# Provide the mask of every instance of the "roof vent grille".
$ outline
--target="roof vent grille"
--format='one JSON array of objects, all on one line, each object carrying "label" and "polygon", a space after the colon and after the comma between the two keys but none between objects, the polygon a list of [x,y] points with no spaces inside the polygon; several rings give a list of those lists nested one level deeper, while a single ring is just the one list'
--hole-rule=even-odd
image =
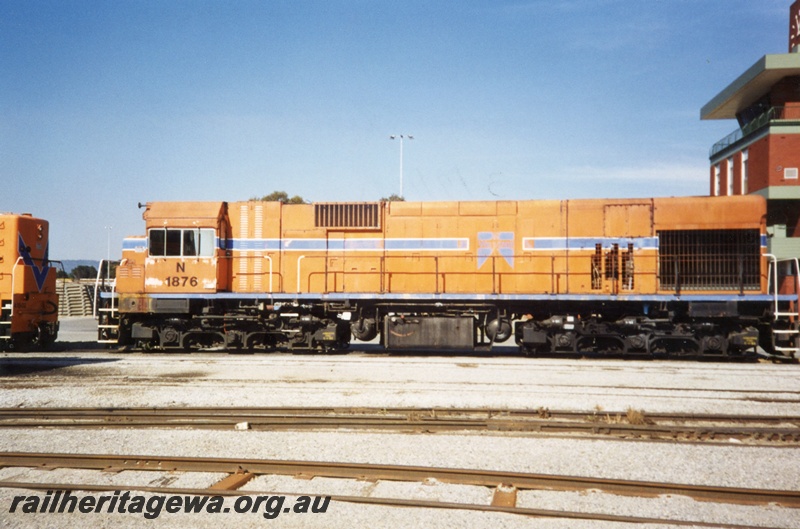
[{"label": "roof vent grille", "polygon": [[319,228],[345,228],[380,229],[380,209],[378,203],[325,203],[323,204],[315,204],[315,226]]}]

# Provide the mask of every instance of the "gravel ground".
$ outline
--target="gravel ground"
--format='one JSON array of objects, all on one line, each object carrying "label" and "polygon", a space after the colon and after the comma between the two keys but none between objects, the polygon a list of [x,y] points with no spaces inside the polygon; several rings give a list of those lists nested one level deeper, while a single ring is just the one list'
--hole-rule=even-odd
[{"label": "gravel ground", "polygon": [[[342,356],[262,355],[121,355],[98,351],[77,354],[75,347],[91,341],[92,323],[81,319],[63,321],[60,335],[69,350],[45,354],[0,354],[0,406],[425,406],[495,407],[569,409],[614,413],[631,407],[652,412],[800,415],[800,367],[792,365],[594,360],[530,359],[506,356],[413,357],[366,353]],[[700,445],[658,442],[541,437],[518,435],[449,433],[442,434],[368,433],[351,431],[299,432],[161,430],[95,430],[26,429],[0,431],[0,445],[10,451],[100,453],[292,459],[454,467],[800,490],[800,447],[751,446],[737,442]],[[298,527],[630,527],[624,524],[537,518],[459,510],[392,508],[332,502],[325,514],[285,514],[270,520],[259,514],[163,514],[153,521],[136,514],[29,514],[8,512],[14,497],[34,492],[0,488],[0,527],[138,527],[145,524],[169,527],[265,526]],[[630,498],[597,492],[520,491],[517,505],[533,508],[582,511],[768,527],[800,528],[800,510],[774,506],[740,506],[698,502],[685,497]],[[490,503],[492,490],[484,487],[461,487],[434,482],[419,484],[261,476],[244,487],[254,493],[336,494]],[[164,484],[185,487],[205,487],[218,480],[220,475],[135,472],[107,472],[0,468],[0,480],[121,484],[130,487]]]},{"label": "gravel ground", "polygon": [[[149,455],[156,449],[158,453],[174,456],[195,456],[354,462],[481,469],[715,485],[796,490],[800,487],[800,448],[709,444],[705,445],[588,439],[491,435],[439,434],[365,433],[361,431],[295,432],[184,430],[96,430],[89,433],[79,430],[42,429],[0,430],[0,444],[7,447],[25,447],[25,451],[128,454]],[[756,473],[748,462],[756,462],[759,468]]]},{"label": "gravel ground", "polygon": [[[796,366],[764,364],[721,364],[608,360],[601,361],[492,357],[423,358],[419,357],[353,354],[345,356],[177,354],[124,355],[103,353],[61,353],[45,355],[3,354],[0,358],[0,374],[16,375],[5,379],[0,406],[97,406],[229,405],[234,406],[329,406],[430,407],[437,406],[571,409],[613,412],[634,408],[652,412],[677,412],[689,410],[699,413],[798,415],[800,399],[797,392],[800,369]],[[68,387],[70,391],[58,393],[54,401],[53,387]]]}]

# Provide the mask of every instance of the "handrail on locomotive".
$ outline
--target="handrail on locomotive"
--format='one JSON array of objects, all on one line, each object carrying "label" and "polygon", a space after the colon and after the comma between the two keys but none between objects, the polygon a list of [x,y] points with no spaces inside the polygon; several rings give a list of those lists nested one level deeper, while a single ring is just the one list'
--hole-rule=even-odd
[{"label": "handrail on locomotive", "polygon": [[[800,258],[779,258],[771,254],[763,254],[769,261],[769,266],[770,272],[768,276],[768,292],[774,294],[774,315],[782,314],[779,310],[779,292],[780,288],[779,273],[779,266],[785,263],[790,265],[789,269],[793,268],[795,272],[793,277],[794,281],[789,282],[793,287],[794,292],[798,297],[798,303],[800,303]],[[792,277],[791,271],[783,277]]]}]

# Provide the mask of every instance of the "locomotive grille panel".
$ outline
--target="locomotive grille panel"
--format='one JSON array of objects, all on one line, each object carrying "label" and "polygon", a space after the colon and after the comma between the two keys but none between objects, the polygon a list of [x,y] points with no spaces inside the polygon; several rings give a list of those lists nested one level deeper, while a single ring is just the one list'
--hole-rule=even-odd
[{"label": "locomotive grille panel", "polygon": [[754,229],[742,230],[687,230],[659,231],[659,281],[661,289],[678,290],[682,289],[699,290],[760,290],[760,232]]},{"label": "locomotive grille panel", "polygon": [[117,277],[122,278],[139,278],[143,277],[143,268],[140,266],[118,266],[116,270]]},{"label": "locomotive grille panel", "polygon": [[366,204],[362,203],[331,203],[329,204],[315,204],[315,227],[322,228],[359,228],[376,229],[380,228],[379,204],[373,203]]}]

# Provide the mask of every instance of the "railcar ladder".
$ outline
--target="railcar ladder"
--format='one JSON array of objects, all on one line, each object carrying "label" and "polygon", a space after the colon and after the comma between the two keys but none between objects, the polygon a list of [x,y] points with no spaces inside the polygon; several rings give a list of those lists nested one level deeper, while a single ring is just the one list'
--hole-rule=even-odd
[{"label": "railcar ladder", "polygon": [[117,303],[116,286],[116,280],[110,280],[111,288],[109,294],[109,306],[100,308],[100,298],[99,293],[103,290],[105,285],[102,276],[102,272],[104,265],[108,266],[108,262],[101,259],[95,284],[93,301],[95,309],[95,318],[98,319],[98,343],[111,344],[115,344],[119,343],[119,312]]},{"label": "railcar ladder", "polygon": [[[97,308],[98,318],[98,343],[115,344],[119,343],[119,314],[117,304],[117,298],[112,288],[109,307]],[[104,334],[105,338],[100,338],[103,334],[102,330],[107,330]]]},{"label": "railcar ladder", "polygon": [[13,311],[13,301],[10,299],[3,299],[0,303],[0,340],[9,341],[11,338],[11,330]]},{"label": "railcar ladder", "polygon": [[[773,334],[785,337],[790,345],[786,346],[775,346],[775,350],[788,356],[800,359],[800,258],[778,259],[775,255],[765,254],[770,260],[771,273],[769,279],[774,296],[774,306],[773,317],[775,322],[782,321],[788,322],[787,329],[773,329]],[[793,263],[795,272],[795,292],[799,298],[791,302],[788,310],[780,310],[778,272],[779,264],[785,262]]]}]

